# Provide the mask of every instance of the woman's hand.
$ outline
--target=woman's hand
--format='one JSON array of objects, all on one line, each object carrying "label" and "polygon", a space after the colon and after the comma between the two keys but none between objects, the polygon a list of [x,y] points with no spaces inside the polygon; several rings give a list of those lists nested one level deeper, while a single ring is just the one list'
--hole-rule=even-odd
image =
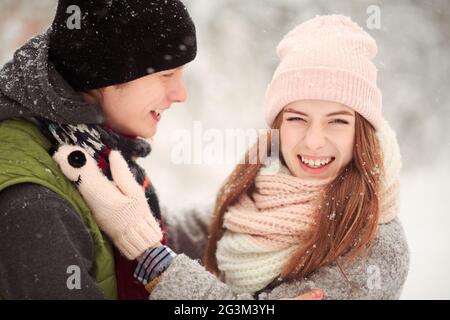
[{"label": "woman's hand", "polygon": [[158,223],[151,213],[143,188],[136,181],[119,151],[111,151],[109,157],[110,166],[113,182],[109,180],[101,171],[96,162],[82,147],[70,145],[61,145],[52,158],[57,162],[65,176],[76,184],[79,191],[90,208],[99,227],[109,236],[116,246],[128,259],[133,260],[150,248],[159,246],[162,238],[162,233]]},{"label": "woman's hand", "polygon": [[307,292],[293,298],[280,299],[283,300],[323,300],[324,296],[324,294],[322,290],[318,289],[314,289],[314,290]]}]

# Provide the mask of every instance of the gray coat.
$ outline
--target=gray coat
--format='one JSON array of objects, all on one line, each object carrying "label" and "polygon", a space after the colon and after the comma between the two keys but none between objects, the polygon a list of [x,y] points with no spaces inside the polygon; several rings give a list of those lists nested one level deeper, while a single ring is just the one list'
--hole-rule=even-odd
[{"label": "gray coat", "polygon": [[398,299],[400,295],[408,273],[409,261],[409,250],[403,229],[398,217],[389,223],[379,226],[372,251],[365,263],[357,261],[344,270],[346,278],[336,264],[324,267],[316,271],[305,280],[288,283],[282,283],[255,296],[248,294],[234,294],[227,285],[205,270],[199,262],[207,241],[207,228],[212,210],[211,206],[172,214],[168,212],[165,214],[169,239],[169,245],[175,252],[184,253],[177,256],[170,266],[163,274],[160,281],[152,292],[150,299],[158,300],[165,299],[258,299],[263,300],[293,297],[315,288],[323,289],[326,299]]}]

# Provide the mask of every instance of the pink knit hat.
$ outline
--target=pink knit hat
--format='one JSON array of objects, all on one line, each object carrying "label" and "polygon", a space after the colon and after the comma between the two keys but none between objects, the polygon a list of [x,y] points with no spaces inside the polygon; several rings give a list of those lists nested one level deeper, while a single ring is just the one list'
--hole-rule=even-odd
[{"label": "pink knit hat", "polygon": [[265,117],[267,124],[271,127],[275,118],[284,107],[294,101],[312,99],[331,101],[341,103],[353,109],[365,118],[378,130],[381,121],[382,101],[381,91],[377,88],[377,69],[371,60],[377,55],[377,46],[375,40],[366,32],[349,18],[341,15],[330,15],[328,16],[319,16],[299,25],[288,33],[277,46],[277,54],[281,60],[267,89],[265,99]]}]

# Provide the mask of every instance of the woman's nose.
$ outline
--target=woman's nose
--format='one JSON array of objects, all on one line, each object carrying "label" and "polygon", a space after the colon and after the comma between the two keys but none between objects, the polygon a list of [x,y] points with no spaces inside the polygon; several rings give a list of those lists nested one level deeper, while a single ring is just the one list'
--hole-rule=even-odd
[{"label": "woman's nose", "polygon": [[312,150],[316,150],[320,149],[324,147],[326,143],[326,138],[325,133],[322,128],[318,125],[311,125],[307,130],[305,138],[305,145],[308,149]]}]

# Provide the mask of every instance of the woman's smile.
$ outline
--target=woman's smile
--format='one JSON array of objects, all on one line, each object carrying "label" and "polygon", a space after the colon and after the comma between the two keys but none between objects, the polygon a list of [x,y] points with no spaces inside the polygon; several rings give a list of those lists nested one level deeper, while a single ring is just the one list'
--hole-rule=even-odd
[{"label": "woman's smile", "polygon": [[299,161],[300,167],[307,173],[315,175],[321,174],[328,170],[332,165],[335,159],[335,157],[322,157],[318,158],[318,156],[316,159],[309,157],[305,157],[301,155],[297,155],[297,157]]}]

